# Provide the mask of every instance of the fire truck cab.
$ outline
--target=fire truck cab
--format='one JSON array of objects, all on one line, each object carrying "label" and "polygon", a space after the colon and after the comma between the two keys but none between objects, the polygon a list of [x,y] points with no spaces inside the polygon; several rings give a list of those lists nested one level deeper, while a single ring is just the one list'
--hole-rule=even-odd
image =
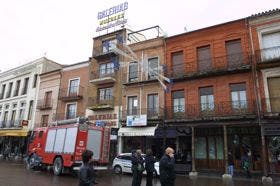
[{"label": "fire truck cab", "polygon": [[[85,118],[75,118],[77,119],[65,120],[56,122],[54,125],[47,127],[42,127],[38,128],[34,131],[29,144],[28,150],[29,160],[35,155],[39,161],[40,166],[52,166],[55,175],[59,175],[67,169],[74,170],[78,170],[82,163],[82,152],[86,149],[92,150],[94,153],[93,160],[94,158],[94,164],[97,168],[102,169],[102,168],[106,169],[109,161],[110,133],[110,128],[102,127],[98,127],[90,125]],[[30,164],[31,160],[26,162]]]}]

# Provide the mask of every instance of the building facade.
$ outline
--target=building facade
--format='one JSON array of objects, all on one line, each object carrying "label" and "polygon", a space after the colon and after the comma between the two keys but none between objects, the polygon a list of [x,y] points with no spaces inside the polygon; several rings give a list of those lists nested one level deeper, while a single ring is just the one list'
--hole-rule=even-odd
[{"label": "building facade", "polygon": [[79,117],[85,117],[88,99],[87,91],[89,78],[89,61],[84,61],[86,62],[82,62],[64,66],[61,70],[61,78],[58,97],[58,103],[56,112],[51,121],[57,121],[76,118]]},{"label": "building facade", "polygon": [[1,87],[0,102],[0,120],[1,126],[0,130],[1,146],[1,153],[4,149],[9,148],[9,151],[16,154],[19,153],[19,149],[26,149],[22,147],[25,146],[26,148],[26,139],[28,132],[33,130],[35,125],[35,110],[37,105],[37,101],[40,83],[40,74],[60,68],[60,65],[44,57],[7,71],[0,74]]},{"label": "building facade", "polygon": [[258,100],[259,124],[262,128],[263,149],[265,156],[263,160],[265,168],[264,172],[267,174],[280,174],[280,132],[279,128],[280,120],[280,10],[273,10],[249,17],[249,27],[251,42],[251,49],[254,54],[254,61],[255,67],[254,72],[257,91],[258,95]]},{"label": "building facade", "polygon": [[[122,110],[120,119],[121,125],[118,133],[119,141],[119,145],[121,147],[121,152],[130,152],[136,149],[142,149],[143,153],[148,149],[152,149],[156,156],[160,157],[161,153],[161,149],[157,147],[163,147],[163,136],[156,132],[158,130],[162,130],[163,126],[164,106],[164,98],[165,84],[163,87],[160,82],[161,80],[163,84],[165,80],[161,76],[165,75],[163,69],[164,69],[165,60],[164,45],[165,41],[164,37],[161,37],[157,26],[133,32],[128,34],[128,40],[133,43],[128,43],[128,45],[137,60],[126,57],[125,56],[124,63],[121,68],[122,76]],[[154,32],[155,36],[148,39],[138,39],[133,42],[131,41],[142,33],[143,35],[148,31]]]},{"label": "building facade", "polygon": [[40,75],[40,84],[38,96],[36,113],[35,120],[35,127],[44,127],[48,126],[52,121],[53,123],[53,115],[54,117],[57,111],[58,101],[58,100],[61,78],[61,69],[57,69],[57,70],[44,73]]},{"label": "building facade", "polygon": [[246,19],[238,20],[193,31],[170,37],[166,39],[166,52],[167,76],[173,79],[174,83],[171,89],[171,92],[166,94],[166,109],[165,122],[167,129],[167,134],[171,133],[170,137],[166,136],[166,145],[174,148],[179,156],[178,161],[182,163],[187,162],[185,157],[192,156],[192,171],[207,169],[214,169],[223,171],[227,174],[227,155],[230,150],[232,153],[236,170],[241,169],[241,157],[249,151],[252,153],[252,169],[255,171],[261,170],[262,148],[261,150],[260,128],[257,121],[257,116],[252,68],[252,60]]}]

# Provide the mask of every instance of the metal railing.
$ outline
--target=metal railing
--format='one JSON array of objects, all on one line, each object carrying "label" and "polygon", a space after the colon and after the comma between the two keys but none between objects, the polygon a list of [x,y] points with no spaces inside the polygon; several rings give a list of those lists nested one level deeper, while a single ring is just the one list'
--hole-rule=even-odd
[{"label": "metal railing", "polygon": [[258,63],[272,62],[275,61],[280,60],[280,46],[276,46],[276,47],[267,48],[259,50],[258,50],[255,52],[257,64]]},{"label": "metal railing", "polygon": [[189,104],[178,106],[166,107],[166,111],[165,114],[166,119],[183,119],[192,120],[215,117],[234,117],[239,116],[254,115],[256,114],[256,110],[255,103],[247,100],[248,101],[234,101],[222,102],[214,103],[210,105],[209,104],[205,105],[201,104]]},{"label": "metal railing", "polygon": [[53,105],[53,100],[51,99],[40,99],[42,100],[38,100],[37,103],[37,109],[43,110],[46,109],[51,109]]},{"label": "metal railing", "polygon": [[75,100],[82,99],[83,95],[83,93],[84,87],[80,86],[71,86],[73,87],[62,88],[60,89],[59,94],[59,99],[64,100]]},{"label": "metal railing", "polygon": [[192,76],[190,75],[200,74],[219,71],[226,71],[230,70],[241,69],[245,67],[246,66],[251,64],[251,56],[245,53],[238,53],[236,54],[217,57],[213,57],[208,59],[204,59],[203,61],[211,63],[208,65],[201,66],[200,67],[198,59],[197,61],[186,61],[182,64],[177,65],[173,66],[171,64],[170,68],[167,68],[166,75],[168,77],[178,78],[186,76]]},{"label": "metal railing", "polygon": [[89,97],[88,100],[88,106],[91,107],[98,108],[102,108],[107,106],[108,107],[112,107],[112,108],[114,107],[114,103],[115,97],[111,96],[106,96],[102,98],[98,97]]},{"label": "metal railing", "polygon": [[114,68],[105,68],[107,69],[102,69],[94,71],[90,73],[90,80],[98,79],[106,77],[113,77],[113,79],[116,75]]},{"label": "metal railing", "polygon": [[[122,83],[129,83],[140,82],[144,81],[155,80],[157,76],[156,74],[141,71],[135,71],[131,72],[127,71],[128,72],[124,72],[122,76]],[[159,71],[157,71],[160,75]],[[163,75],[163,73],[161,74]]]},{"label": "metal railing", "polygon": [[105,46],[102,44],[94,47],[93,50],[93,57],[97,57],[109,54],[115,54],[113,50],[114,48],[118,47],[118,44],[111,42],[109,42],[107,47],[103,47]]},{"label": "metal railing", "polygon": [[276,114],[280,115],[280,97],[274,97],[272,98],[264,98],[261,100],[262,106],[262,110],[263,114]]},{"label": "metal railing", "polygon": [[59,121],[63,120],[72,119],[80,117],[84,117],[85,114],[83,113],[55,113],[54,115],[53,113],[52,119],[53,123],[55,121]]},{"label": "metal railing", "polygon": [[124,110],[123,109],[121,118],[126,120],[127,116],[138,115],[147,115],[147,119],[163,119],[164,113],[164,109],[162,108],[143,108],[141,109],[132,109]]}]

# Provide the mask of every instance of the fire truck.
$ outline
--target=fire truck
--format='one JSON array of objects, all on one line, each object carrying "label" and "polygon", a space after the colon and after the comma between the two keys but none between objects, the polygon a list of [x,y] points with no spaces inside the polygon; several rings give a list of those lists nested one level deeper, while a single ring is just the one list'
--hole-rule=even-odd
[{"label": "fire truck", "polygon": [[52,167],[53,171],[55,175],[59,175],[68,170],[77,171],[80,167],[82,163],[82,153],[86,148],[94,152],[94,156],[93,157],[94,161],[95,169],[106,169],[109,161],[110,133],[110,128],[93,126],[88,123],[86,118],[77,118],[75,119],[65,120],[56,122],[52,125],[47,127],[41,127],[36,129],[32,134],[28,148],[28,155],[27,165],[30,165],[34,160],[34,155],[36,155],[36,161],[40,161],[36,164],[41,167]]}]

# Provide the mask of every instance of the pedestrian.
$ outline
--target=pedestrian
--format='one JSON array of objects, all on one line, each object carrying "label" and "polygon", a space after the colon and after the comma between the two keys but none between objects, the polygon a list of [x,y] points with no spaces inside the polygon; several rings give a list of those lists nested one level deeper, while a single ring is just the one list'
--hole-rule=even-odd
[{"label": "pedestrian", "polygon": [[233,156],[230,150],[228,153],[228,171],[231,176],[233,176],[234,172],[234,163]]},{"label": "pedestrian", "polygon": [[154,157],[151,149],[148,149],[145,157],[145,167],[147,175],[146,176],[146,186],[152,186],[153,184],[153,175],[155,171],[154,162],[155,164],[155,159]]},{"label": "pedestrian", "polygon": [[93,186],[98,183],[95,182],[95,173],[93,167],[93,152],[89,150],[84,150],[82,154],[82,159],[83,163],[80,169],[79,176],[79,186]]},{"label": "pedestrian", "polygon": [[241,158],[241,167],[245,170],[247,178],[251,178],[250,167],[250,159],[249,157],[250,153],[250,149],[249,151],[245,151],[245,152]]},{"label": "pedestrian", "polygon": [[144,160],[142,156],[142,152],[139,148],[138,150],[132,152],[132,168],[131,166],[133,176],[132,185],[133,186],[140,186],[141,184],[142,178],[142,174],[145,168],[144,167]]},{"label": "pedestrian", "polygon": [[169,148],[166,148],[165,153],[162,158],[161,158],[159,167],[160,169],[160,181],[162,186],[174,186],[176,177],[174,168],[175,164],[174,151],[171,147],[167,147]]}]

